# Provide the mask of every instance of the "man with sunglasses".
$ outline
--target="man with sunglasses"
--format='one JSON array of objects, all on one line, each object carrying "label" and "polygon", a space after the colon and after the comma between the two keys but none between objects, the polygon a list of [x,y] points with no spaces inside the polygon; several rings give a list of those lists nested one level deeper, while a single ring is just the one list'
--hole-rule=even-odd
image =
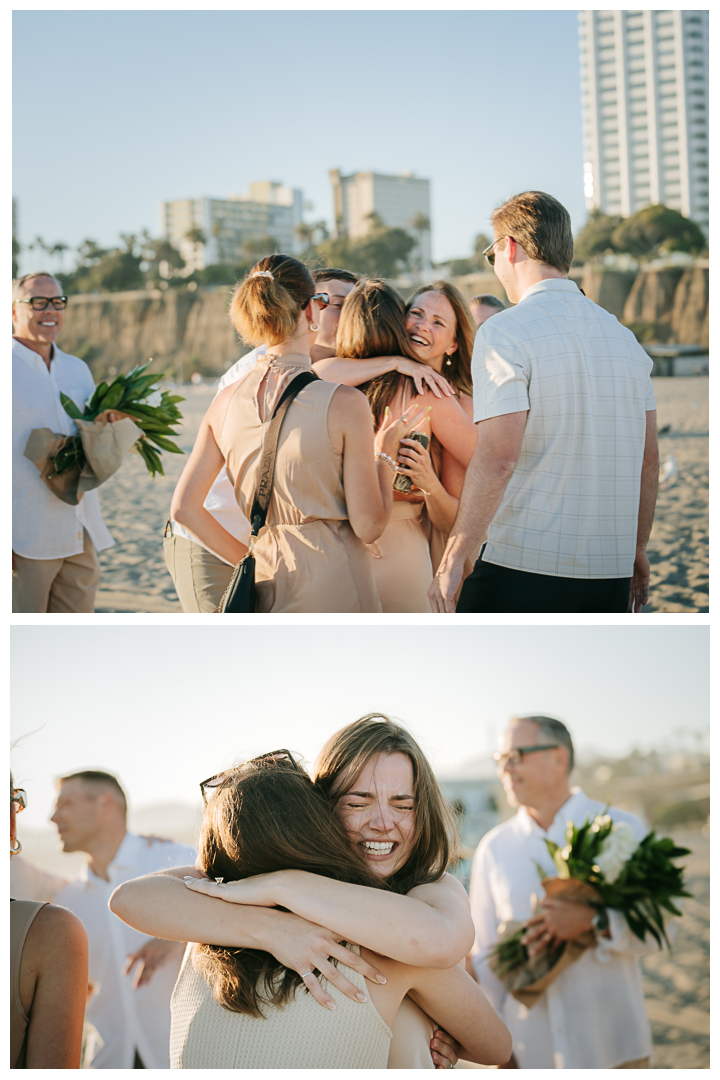
[{"label": "man with sunglasses", "polygon": [[[646,551],[653,519],[658,479],[658,453],[655,398],[651,380],[652,361],[629,329],[585,296],[568,276],[574,254],[570,215],[556,199],[543,192],[529,191],[513,197],[492,213],[495,238],[484,252],[514,306],[488,320],[478,329],[473,356],[474,419],[478,430],[477,448],[467,471],[457,517],[430,594],[434,610],[490,613],[604,613],[639,612],[649,599],[649,564]],[[459,596],[464,560],[475,544],[486,538],[485,546]]]},{"label": "man with sunglasses", "polygon": [[42,427],[63,435],[76,434],[76,427],[60,402],[60,392],[67,394],[81,410],[94,390],[93,376],[84,360],[61,351],[55,342],[62,330],[67,301],[57,280],[47,272],[38,272],[26,275],[13,283],[12,323],[13,327],[13,432],[12,436],[13,500],[12,574],[13,612],[34,613],[92,613],[101,571],[97,552],[113,545],[113,540],[103,520],[97,490],[86,493],[77,507],[64,503],[48,489],[34,464],[23,455],[31,430]]},{"label": "man with sunglasses", "polygon": [[[190,532],[174,520],[169,520],[166,527],[164,541],[165,562],[185,613],[210,613],[215,610],[229,582],[233,568],[202,546]],[[312,363],[335,355],[335,339],[342,306],[359,278],[353,272],[334,268],[323,268],[312,272],[318,292],[316,297],[320,311],[317,336],[310,352]],[[246,543],[251,527],[237,505],[233,489],[224,466],[207,495],[204,506],[240,542]],[[261,345],[237,361],[219,380],[216,396],[228,386],[240,380],[253,368],[256,360],[266,352],[266,345]]]},{"label": "man with sunglasses", "polygon": [[[477,935],[470,963],[477,981],[512,1033],[514,1050],[512,1067],[535,1069],[649,1068],[651,1035],[644,1004],[639,956],[658,950],[654,942],[641,943],[630,931],[623,916],[616,911],[553,898],[540,899],[539,912],[533,917],[533,896],[544,897],[540,876],[558,876],[544,839],[563,845],[568,820],[579,826],[603,812],[630,825],[639,843],[646,831],[638,817],[590,798],[579,788],[569,786],[575,756],[571,735],[562,721],[544,715],[514,718],[501,738],[501,750],[493,756],[509,805],[519,808],[516,815],[485,834],[474,856],[469,899]],[[531,923],[525,939],[530,956],[551,942],[566,942],[593,929],[596,943],[559,974],[530,1009],[518,1002],[493,972],[487,960],[503,922]]]}]

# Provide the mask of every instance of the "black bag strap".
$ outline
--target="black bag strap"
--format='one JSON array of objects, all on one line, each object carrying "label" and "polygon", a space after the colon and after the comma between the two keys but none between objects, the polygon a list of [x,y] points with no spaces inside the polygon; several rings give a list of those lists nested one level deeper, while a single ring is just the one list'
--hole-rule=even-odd
[{"label": "black bag strap", "polygon": [[311,382],[317,380],[318,376],[312,370],[305,370],[290,381],[283,392],[266,431],[263,443],[259,481],[255,493],[250,518],[252,526],[251,535],[256,536],[265,523],[273,485],[276,455],[280,429],[286,413],[292,401],[299,392]]}]

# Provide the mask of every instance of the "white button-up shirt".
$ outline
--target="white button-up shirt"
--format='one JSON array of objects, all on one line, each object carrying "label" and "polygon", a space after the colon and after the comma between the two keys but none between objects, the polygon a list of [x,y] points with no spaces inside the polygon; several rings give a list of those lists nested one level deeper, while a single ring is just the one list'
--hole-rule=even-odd
[{"label": "white button-up shirt", "polygon": [[651,378],[652,361],[628,328],[581,293],[573,281],[548,278],[528,288],[517,305],[488,319],[477,332],[472,363],[475,422],[529,409],[518,461],[489,530],[483,560],[497,565],[552,576],[592,579],[632,577],[636,547],[641,473],[645,441],[646,412],[656,408]]},{"label": "white button-up shirt", "polygon": [[32,429],[46,427],[58,434],[73,435],[78,429],[60,402],[61,391],[73,400],[81,411],[94,390],[94,383],[89,367],[80,358],[64,353],[55,345],[49,370],[42,357],[13,338],[12,349],[13,379],[12,462],[13,482],[12,511],[12,549],[17,554],[30,559],[59,559],[83,552],[83,527],[87,530],[97,551],[110,547],[114,542],[102,518],[97,489],[86,493],[77,506],[68,505],[52,494],[43,481],[37,468],[23,453]]},{"label": "white button-up shirt", "polygon": [[[231,535],[242,543],[248,544],[251,528],[250,523],[238,506],[234,489],[228,478],[226,467],[224,465],[206,496],[204,507]],[[254,368],[256,360],[265,354],[266,346],[261,345],[235,363],[223,376],[219,381],[215,397],[228,386],[241,380]],[[199,544],[199,540],[180,524],[173,522],[173,533]]]},{"label": "white button-up shirt", "polygon": [[[651,1034],[645,1010],[639,956],[658,950],[653,938],[643,943],[631,933],[622,914],[608,908],[610,938],[599,936],[597,945],[585,951],[577,961],[560,973],[530,1010],[519,1002],[507,990],[488,965],[487,954],[496,941],[499,924],[509,921],[525,922],[532,917],[532,898],[545,896],[536,862],[550,878],[558,875],[543,839],[548,838],[563,847],[568,820],[579,826],[603,811],[605,804],[589,798],[577,787],[545,833],[522,806],[515,816],[491,830],[482,839],[474,857],[470,890],[470,905],[476,931],[473,962],[479,984],[512,1033],[515,1058],[520,1068],[610,1068],[651,1055]],[[629,823],[639,841],[647,831],[637,816],[610,807],[611,819]]]},{"label": "white button-up shirt", "polygon": [[89,980],[94,989],[86,1011],[87,1018],[97,1029],[105,1044],[92,1061],[92,1068],[132,1069],[136,1048],[146,1068],[169,1068],[170,1000],[181,962],[169,963],[156,970],[148,985],[136,989],[132,985],[135,969],[128,975],[121,974],[128,954],[136,952],[149,938],[118,919],[108,908],[109,897],[119,884],[143,875],[177,866],[194,864],[196,856],[194,849],[182,844],[154,841],[126,833],[115,858],[108,868],[109,882],[97,876],[87,866],[81,878],[68,884],[55,895],[54,903],[72,910],[83,922],[89,937]]}]

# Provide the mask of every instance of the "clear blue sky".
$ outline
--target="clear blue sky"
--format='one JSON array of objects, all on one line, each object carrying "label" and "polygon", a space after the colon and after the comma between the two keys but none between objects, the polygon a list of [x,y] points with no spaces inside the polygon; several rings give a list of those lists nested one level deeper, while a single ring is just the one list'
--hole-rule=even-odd
[{"label": "clear blue sky", "polygon": [[31,801],[23,821],[30,828],[44,828],[53,799],[53,777],[81,768],[107,767],[120,775],[135,806],[171,802],[196,803],[199,782],[237,760],[282,747],[297,750],[312,762],[326,737],[368,711],[382,711],[402,719],[421,742],[437,771],[446,774],[470,759],[491,755],[511,714],[549,713],[567,722],[581,755],[594,749],[616,757],[638,749],[694,746],[694,733],[708,731],[709,627],[463,626],[322,627],[152,626],[87,626],[11,627],[12,739],[33,731],[10,754],[17,783],[27,787]]},{"label": "clear blue sky", "polygon": [[[395,172],[410,170],[431,180],[435,259],[468,255],[476,232],[488,230],[488,216],[497,203],[526,187],[548,190],[567,205],[577,230],[584,220],[577,13],[573,11],[65,11],[14,12],[15,123],[13,191],[18,201],[20,243],[29,244],[39,233],[48,244],[62,241],[74,246],[86,237],[110,246],[121,232],[158,231],[161,199],[243,193],[251,180],[269,178],[302,188],[315,207],[308,217],[331,218],[330,168]],[[30,270],[37,260],[33,252],[22,256],[22,270]]]}]

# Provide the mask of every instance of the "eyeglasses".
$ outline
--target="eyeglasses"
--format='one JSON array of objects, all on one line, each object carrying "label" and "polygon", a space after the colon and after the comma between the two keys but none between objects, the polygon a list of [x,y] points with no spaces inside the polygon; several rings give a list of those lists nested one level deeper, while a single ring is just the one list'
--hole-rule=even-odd
[{"label": "eyeglasses", "polygon": [[326,293],[318,293],[310,298],[307,302],[301,306],[305,309],[311,301],[317,301],[320,310],[324,310],[330,303],[330,296]]},{"label": "eyeglasses", "polygon": [[17,812],[20,812],[27,807],[27,795],[24,789],[15,789],[11,794],[10,802],[17,804]]},{"label": "eyeglasses", "polygon": [[15,302],[30,304],[35,311],[44,311],[50,303],[55,310],[64,310],[67,305],[67,296],[62,296],[49,298],[36,296],[26,299],[19,299]]},{"label": "eyeglasses", "polygon": [[496,239],[483,251],[483,255],[490,266],[490,267],[494,267],[495,259],[494,245],[504,239],[509,238],[514,239],[507,234],[506,235]]},{"label": "eyeglasses", "polygon": [[497,764],[497,769],[503,769],[509,764],[515,766],[522,764],[523,758],[525,755],[553,748],[557,748],[558,744],[545,744],[528,747],[521,747],[515,748],[503,753],[497,752],[493,754],[493,759]]},{"label": "eyeglasses", "polygon": [[282,763],[290,763],[295,770],[301,772],[300,767],[288,750],[282,749],[255,758],[241,765],[204,780],[200,785],[204,805],[207,807],[209,797],[232,779],[240,771],[248,765],[263,763],[273,764]]}]

